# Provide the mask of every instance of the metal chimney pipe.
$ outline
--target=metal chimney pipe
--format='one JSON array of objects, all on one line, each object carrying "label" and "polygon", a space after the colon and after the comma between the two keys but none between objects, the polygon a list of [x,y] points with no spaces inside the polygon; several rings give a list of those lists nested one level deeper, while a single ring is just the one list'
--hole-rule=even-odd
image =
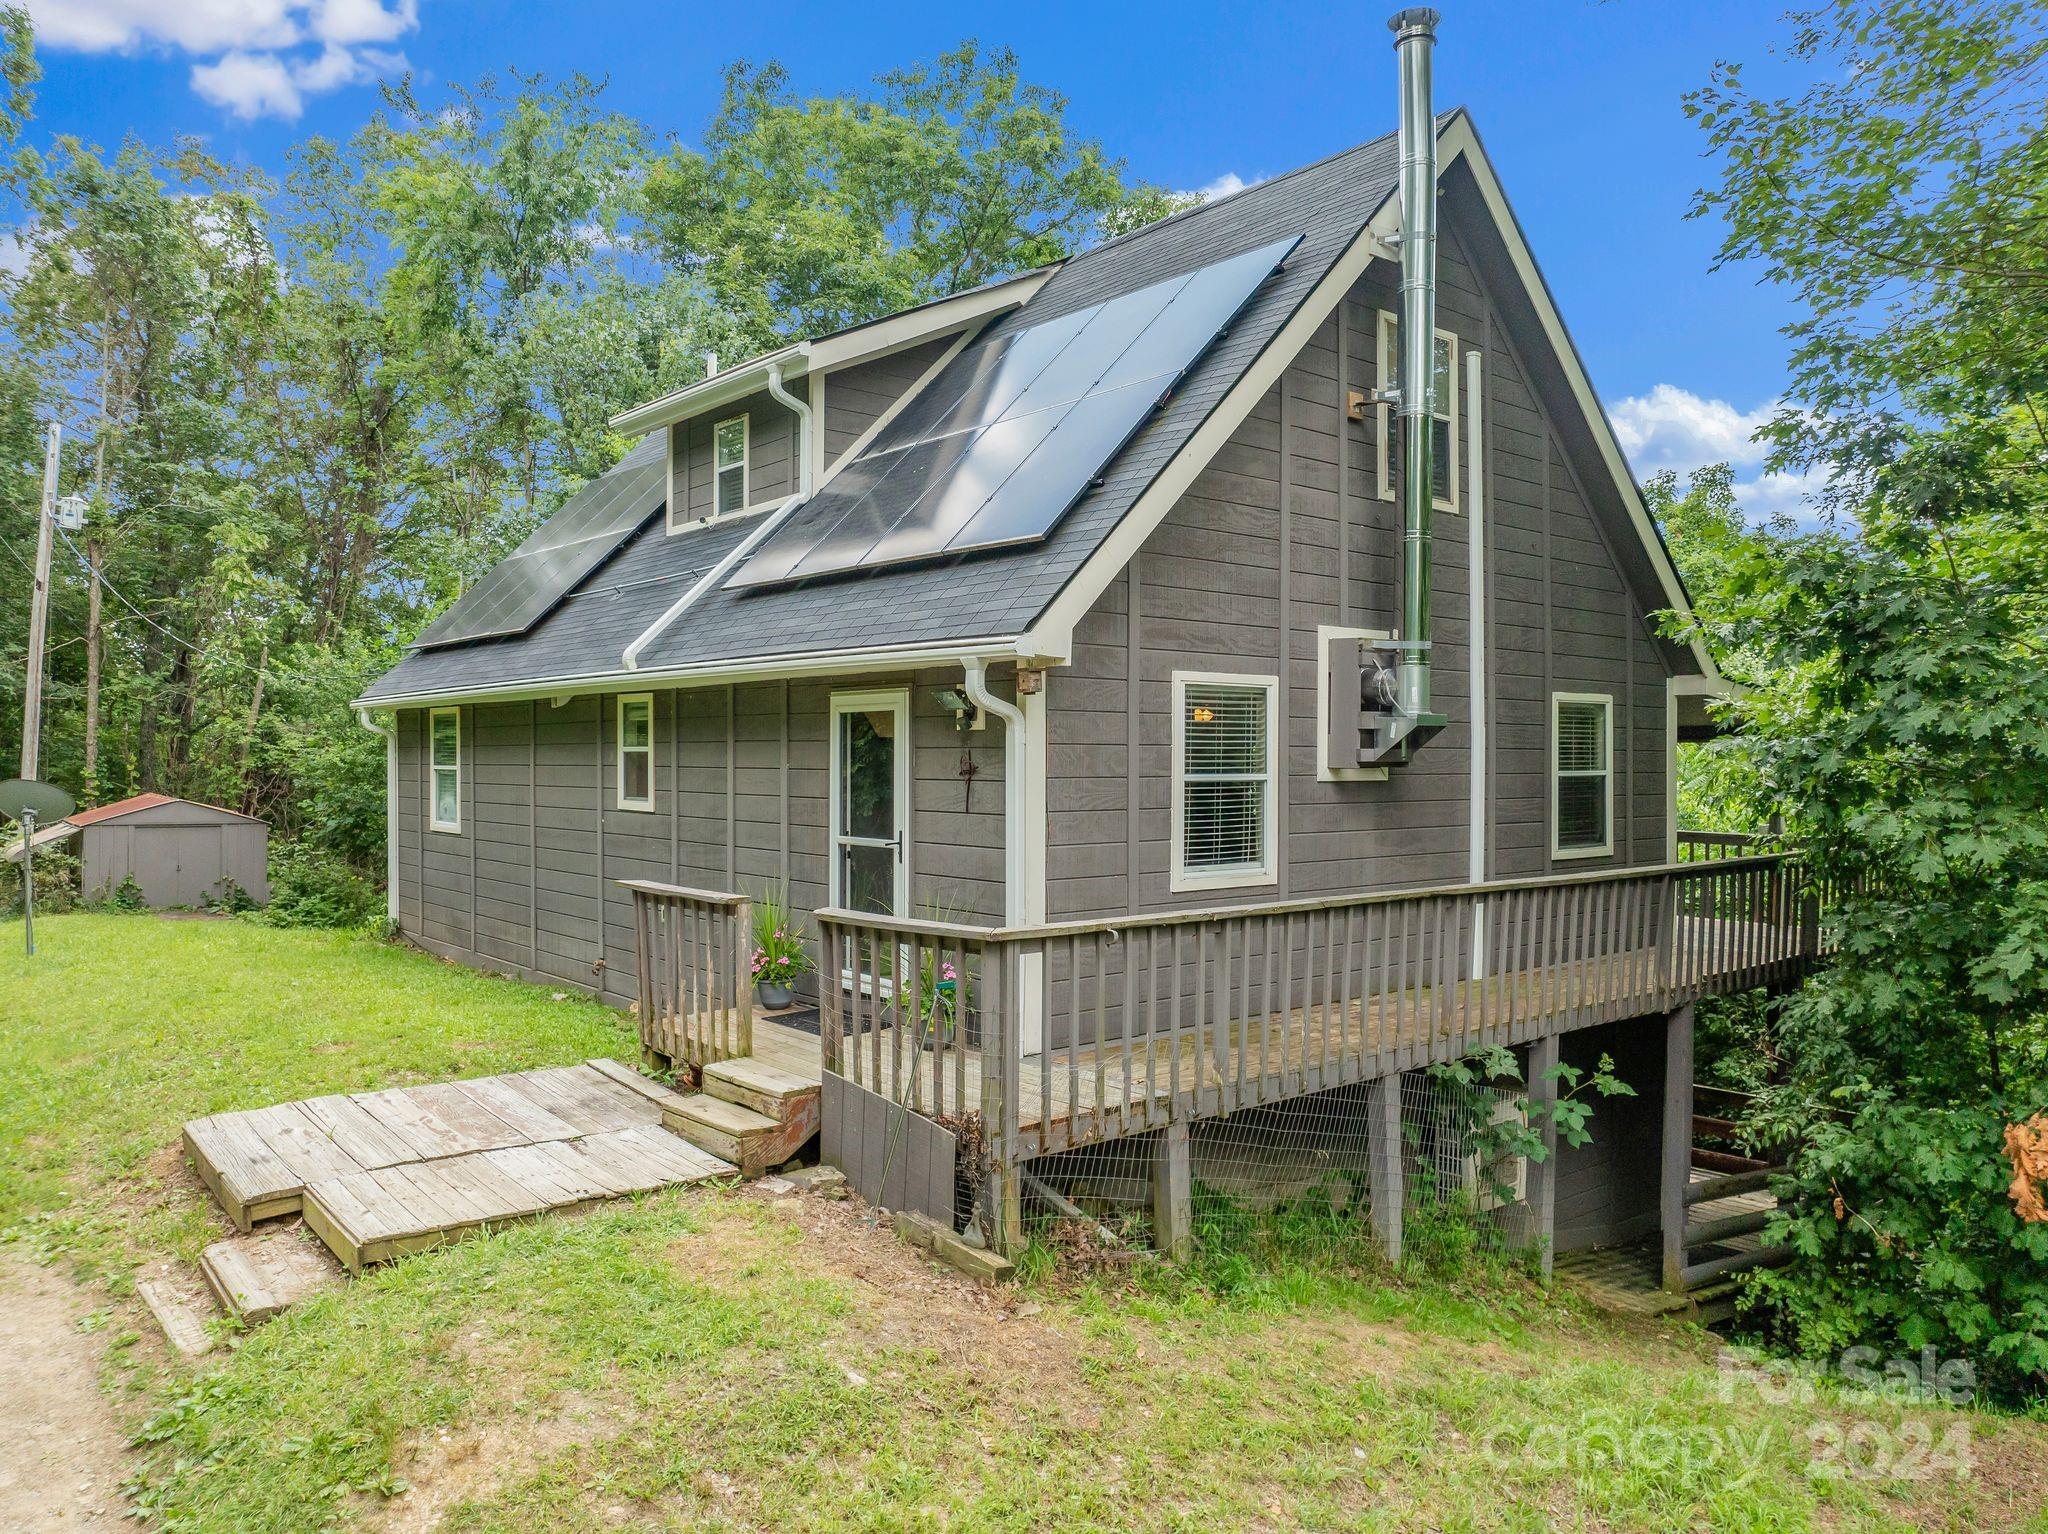
[{"label": "metal chimney pipe", "polygon": [[1399,115],[1398,130],[1401,272],[1399,329],[1398,420],[1403,518],[1403,627],[1397,686],[1399,711],[1412,717],[1430,713],[1431,519],[1433,502],[1434,334],[1437,237],[1437,141],[1432,100],[1432,54],[1439,13],[1428,7],[1404,8],[1390,19],[1399,65]]}]

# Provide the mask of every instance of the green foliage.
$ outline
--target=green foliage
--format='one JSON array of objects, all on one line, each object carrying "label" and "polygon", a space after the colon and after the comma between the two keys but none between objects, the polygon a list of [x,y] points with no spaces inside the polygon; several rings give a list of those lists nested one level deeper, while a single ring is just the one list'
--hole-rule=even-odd
[{"label": "green foliage", "polygon": [[[1634,1089],[1615,1074],[1612,1056],[1602,1053],[1591,1074],[1560,1060],[1543,1077],[1554,1086],[1540,1102],[1523,1093],[1508,1099],[1510,1114],[1497,1113],[1496,1083],[1521,1083],[1521,1068],[1513,1050],[1496,1044],[1470,1057],[1430,1065],[1427,1072],[1450,1089],[1458,1134],[1484,1169],[1491,1169],[1509,1158],[1547,1159],[1546,1137],[1552,1130],[1569,1149],[1589,1143],[1594,1098],[1636,1095]],[[1506,1197],[1511,1189],[1496,1185],[1496,1195]]]},{"label": "green foliage", "polygon": [[876,95],[800,99],[780,65],[730,67],[721,108],[698,151],[679,148],[649,168],[646,193],[649,240],[667,260],[699,273],[724,310],[742,320],[756,348],[786,334],[817,334],[1060,259],[1128,221],[1134,201],[1149,216],[1167,210],[1158,193],[1126,190],[1118,166],[1098,144],[1069,135],[1064,97],[1023,80],[1014,54],[968,42],[933,61],[882,75]]},{"label": "green foliage", "polygon": [[269,855],[270,902],[256,917],[268,925],[281,927],[362,930],[376,926],[384,916],[384,899],[378,886],[348,862],[307,841],[273,840]]},{"label": "green foliage", "polygon": [[[38,914],[67,912],[78,908],[82,902],[80,859],[60,844],[37,849],[34,862],[35,903]],[[23,870],[20,861],[0,860],[0,915],[17,916],[22,912]]]},{"label": "green foliage", "polygon": [[1820,530],[1729,549],[1706,615],[1748,659],[1755,690],[1737,707],[1760,814],[1781,808],[1823,885],[1841,895],[1830,922],[1835,960],[1783,1006],[1765,1042],[1784,1072],[1767,1090],[1755,1133],[1801,1144],[1776,1225],[1801,1259],[1756,1279],[1755,1292],[1782,1337],[1816,1355],[1856,1342],[1969,1357],[1991,1389],[2035,1396],[2048,1384],[2048,1227],[2022,1224],[2006,1197],[2001,1128],[2048,1104],[2048,613],[2048,348],[2048,218],[2042,217],[2048,177],[2048,21],[2038,7],[1999,1],[1837,0],[1792,16],[1787,70],[1812,82],[1788,97],[1757,96],[1733,64],[1687,102],[1723,161],[1721,181],[1698,204],[1727,220],[1726,258],[1755,260],[1799,302],[1788,407],[1771,429],[1775,467],[1826,469],[1835,517]]},{"label": "green foliage", "polygon": [[131,872],[125,875],[120,883],[99,902],[100,909],[107,912],[126,914],[145,914],[151,909],[142,890]]},{"label": "green foliage", "polygon": [[751,978],[758,984],[774,984],[786,987],[814,967],[803,944],[801,930],[790,913],[786,889],[777,887],[765,891],[753,904],[753,954],[751,962]]}]

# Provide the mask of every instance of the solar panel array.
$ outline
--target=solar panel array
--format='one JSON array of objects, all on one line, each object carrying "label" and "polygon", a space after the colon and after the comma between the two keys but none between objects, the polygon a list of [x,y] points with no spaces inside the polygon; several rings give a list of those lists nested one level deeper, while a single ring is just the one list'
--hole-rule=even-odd
[{"label": "solar panel array", "polygon": [[967,347],[851,462],[765,542],[727,584],[749,588],[1044,539],[1299,241],[1290,238],[1036,325],[1005,327]]},{"label": "solar panel array", "polygon": [[614,468],[582,488],[549,520],[457,601],[418,637],[413,648],[423,649],[527,632],[664,505],[666,498],[666,453],[662,433],[653,433]]}]

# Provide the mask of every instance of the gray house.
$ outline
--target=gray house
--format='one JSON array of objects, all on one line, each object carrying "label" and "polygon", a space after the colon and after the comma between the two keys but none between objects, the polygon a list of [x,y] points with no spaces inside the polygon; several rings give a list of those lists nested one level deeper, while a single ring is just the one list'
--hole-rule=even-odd
[{"label": "gray house", "polygon": [[[925,1053],[921,1113],[1033,1112],[1019,1069],[1042,1069],[1038,1155],[1086,1139],[1154,1133],[1226,1105],[1181,1082],[1179,1118],[1104,1081],[1067,1092],[1063,1132],[1049,1098],[1139,1036],[1139,931],[1173,932],[1171,970],[1192,985],[1149,1029],[1195,1027],[1196,926],[1294,965],[1338,941],[1330,911],[1372,913],[1405,891],[1501,890],[1504,906],[1415,951],[1470,978],[1507,955],[1516,890],[1635,891],[1623,876],[1675,862],[1673,751],[1721,686],[1709,655],[1656,623],[1688,601],[1467,113],[1435,118],[1435,172],[1404,190],[1393,134],[1021,275],[836,334],[799,340],[618,417],[639,445],[429,628],[359,702],[366,725],[389,733],[392,914],[411,941],[468,964],[580,986],[667,1016],[686,1006],[688,954],[641,974],[656,884],[718,898],[785,889],[818,946],[824,1043],[784,1041],[827,1081],[826,1132],[850,1146],[864,1093],[906,1100],[844,1052],[916,986],[889,966],[943,949],[978,975],[955,1082],[943,1046]],[[1591,1199],[1559,1247],[1656,1227],[1656,1167]],[[1513,1041],[1592,1054],[1628,1002],[1620,993]],[[1429,1050],[1359,1060],[1232,1106],[1421,1062]],[[1391,936],[1344,916],[1345,965],[1392,962]],[[1616,898],[1604,923],[1648,943],[1658,911]],[[1654,1081],[1646,1131],[1615,1110],[1610,1147],[1658,1140]],[[1292,1003],[1336,1001],[1335,981],[1306,969]],[[1662,1027],[1625,1052],[1650,1073],[1663,1069]],[[1630,1016],[1672,1011],[1687,998],[1665,987]],[[1530,941],[1537,962],[1565,952],[1563,929]],[[999,1213],[1018,1197],[997,1166]]]}]

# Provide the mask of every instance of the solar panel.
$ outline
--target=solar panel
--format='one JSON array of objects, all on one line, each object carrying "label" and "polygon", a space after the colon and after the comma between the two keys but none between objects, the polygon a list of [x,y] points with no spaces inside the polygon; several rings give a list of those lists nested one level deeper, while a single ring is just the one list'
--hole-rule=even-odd
[{"label": "solar panel", "polygon": [[755,587],[1044,539],[1298,242],[1291,238],[1036,324],[1004,328],[968,346],[849,464],[783,524],[727,583],[734,587]]},{"label": "solar panel", "polygon": [[615,467],[575,493],[558,512],[480,580],[420,635],[412,647],[421,649],[527,632],[662,507],[666,498],[666,455],[661,433],[652,434]]}]

